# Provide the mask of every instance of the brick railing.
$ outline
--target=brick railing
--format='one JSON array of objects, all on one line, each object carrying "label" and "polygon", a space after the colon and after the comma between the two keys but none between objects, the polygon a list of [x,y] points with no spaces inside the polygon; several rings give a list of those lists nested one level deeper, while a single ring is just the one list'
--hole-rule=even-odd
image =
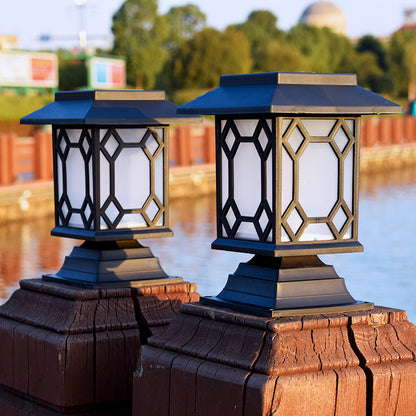
[{"label": "brick railing", "polygon": [[[18,182],[36,180],[49,180],[53,179],[51,137],[49,132],[37,131],[32,138],[20,138],[14,133],[0,133],[0,185],[10,185]],[[215,126],[211,123],[200,126],[183,126],[172,128],[170,132],[169,158],[171,167],[180,167],[215,163]],[[416,145],[416,117],[373,117],[362,120],[361,139],[361,145],[363,149],[384,148],[396,145]]]}]

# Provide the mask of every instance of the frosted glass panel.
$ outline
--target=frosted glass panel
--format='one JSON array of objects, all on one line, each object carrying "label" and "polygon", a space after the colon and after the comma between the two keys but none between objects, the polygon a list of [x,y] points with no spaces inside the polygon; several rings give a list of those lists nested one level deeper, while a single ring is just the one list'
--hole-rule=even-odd
[{"label": "frosted glass panel", "polygon": [[253,143],[240,143],[234,159],[234,197],[240,212],[242,216],[254,216],[258,208],[261,201],[261,166],[260,159]]},{"label": "frosted glass panel", "polygon": [[233,228],[234,224],[235,224],[236,218],[233,210],[231,208],[227,211],[226,218],[226,219],[230,228]]},{"label": "frosted glass panel", "polygon": [[241,136],[247,136],[251,137],[253,136],[259,120],[257,119],[247,119],[243,120],[235,120],[235,123],[238,130]]},{"label": "frosted glass panel", "polygon": [[223,150],[221,152],[221,165],[222,185],[222,206],[224,207],[229,195],[229,187],[228,178],[229,180],[228,171],[228,160]]},{"label": "frosted glass panel", "polygon": [[291,240],[283,227],[281,227],[281,241],[284,242],[290,242]]},{"label": "frosted glass panel", "polygon": [[345,132],[343,128],[339,128],[337,132],[334,137],[334,140],[338,147],[341,152],[343,152],[349,141],[349,139]]},{"label": "frosted glass panel", "polygon": [[236,233],[236,238],[250,240],[257,240],[258,242],[258,236],[255,228],[253,223],[243,222],[242,222],[239,227]]},{"label": "frosted glass panel", "polygon": [[292,119],[283,119],[282,124],[282,137],[286,132],[287,128],[290,126]]},{"label": "frosted glass panel", "polygon": [[343,239],[351,239],[352,237],[352,224],[348,229],[343,237]]},{"label": "frosted glass panel", "polygon": [[307,226],[299,239],[301,241],[314,241],[333,240],[334,237],[327,224],[323,223],[314,223]]},{"label": "frosted glass panel", "polygon": [[123,216],[119,224],[118,224],[116,228],[118,229],[123,228],[130,228],[147,227],[147,224],[142,215],[138,213],[133,213],[135,214],[127,214],[123,215]]},{"label": "frosted glass panel", "polygon": [[155,130],[156,134],[158,135],[160,140],[163,142],[164,142],[164,130],[160,128],[156,129]]},{"label": "frosted glass panel", "polygon": [[153,200],[149,205],[147,209],[146,208],[146,213],[152,222],[159,211],[159,207],[157,205]]},{"label": "frosted glass panel", "polygon": [[144,152],[141,148],[125,148],[120,153],[115,162],[115,193],[118,200],[124,209],[131,209],[140,208],[143,206],[150,194],[150,162]]},{"label": "frosted glass panel", "polygon": [[105,211],[105,213],[110,221],[113,223],[117,218],[119,216],[120,212],[116,206],[113,202],[111,202]]},{"label": "frosted glass panel", "polygon": [[353,146],[345,159],[344,164],[344,200],[349,208],[353,213],[353,170],[354,162],[353,164],[354,148],[356,146]]},{"label": "frosted glass panel", "polygon": [[329,136],[329,135],[337,120],[335,119],[331,120],[321,119],[302,119],[301,121],[310,136],[321,136],[325,137]]},{"label": "frosted glass panel", "polygon": [[274,210],[274,204],[272,203],[273,189],[273,166],[272,155],[272,151],[271,151],[267,159],[266,164],[266,183],[267,189],[266,196],[270,207]]},{"label": "frosted glass panel", "polygon": [[308,217],[327,217],[337,201],[338,191],[338,160],[329,143],[310,143],[305,150],[299,160],[299,201],[305,212]]},{"label": "frosted glass panel", "polygon": [[100,208],[105,203],[110,194],[110,167],[109,163],[103,154],[100,154],[100,178],[99,176],[100,182]]},{"label": "frosted glass panel", "polygon": [[304,137],[298,127],[296,127],[292,132],[288,138],[288,142],[295,153],[299,150],[299,148],[304,140]]},{"label": "frosted glass panel", "polygon": [[345,120],[346,124],[350,130],[351,134],[355,136],[354,121],[353,119],[349,119]]},{"label": "frosted glass panel", "polygon": [[164,204],[164,171],[163,167],[164,155],[164,151],[163,149],[154,162],[154,169],[155,189],[155,193],[156,195],[159,199],[162,204]]},{"label": "frosted glass panel", "polygon": [[81,215],[78,213],[72,213],[72,214],[68,223],[68,226],[73,227],[75,227],[80,228],[78,227],[84,228],[84,226]]},{"label": "frosted glass panel", "polygon": [[281,196],[282,200],[281,204],[282,216],[286,210],[291,202],[293,198],[293,162],[291,158],[285,148],[283,146],[282,151],[282,192]]},{"label": "frosted glass panel", "polygon": [[[265,150],[269,140],[266,133],[265,134],[265,130],[262,128],[259,134],[259,141],[262,149]],[[271,120],[266,120],[267,124],[268,125],[270,130],[272,129]]]},{"label": "frosted glass panel", "polygon": [[85,174],[85,170],[84,161],[79,148],[70,148],[66,162],[66,166],[67,194],[72,208],[80,209],[84,201],[86,193]]},{"label": "frosted glass panel", "polygon": [[338,231],[339,233],[341,230],[348,218],[343,209],[340,207],[338,210],[338,211],[333,219],[333,223]]},{"label": "frosted glass panel", "polygon": [[66,130],[68,138],[71,143],[77,143],[79,142],[82,131],[81,129],[68,129]]},{"label": "frosted glass panel", "polygon": [[143,128],[139,129],[118,129],[116,130],[123,142],[128,143],[138,143],[140,142],[147,131],[147,129]]},{"label": "frosted glass panel", "polygon": [[289,216],[287,222],[291,229],[295,235],[303,223],[303,219],[302,218],[298,212],[295,208]]},{"label": "frosted glass panel", "polygon": [[58,154],[57,159],[57,171],[58,189],[58,198],[59,200],[62,195],[63,191],[63,169],[62,162]]}]

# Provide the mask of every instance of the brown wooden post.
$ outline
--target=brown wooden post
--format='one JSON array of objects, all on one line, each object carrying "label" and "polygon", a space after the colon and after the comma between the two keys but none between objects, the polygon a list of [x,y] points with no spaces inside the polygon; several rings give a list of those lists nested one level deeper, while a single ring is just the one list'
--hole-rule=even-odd
[{"label": "brown wooden post", "polygon": [[10,184],[14,183],[17,179],[18,172],[17,159],[17,141],[18,139],[17,134],[13,133],[9,133],[8,135],[7,133],[8,149],[9,171],[9,184]]},{"label": "brown wooden post", "polygon": [[381,146],[388,146],[392,144],[393,144],[392,129],[392,119],[389,117],[381,117],[379,122],[380,124],[379,138]]},{"label": "brown wooden post", "polygon": [[416,118],[411,116],[406,116],[404,119],[404,132],[405,142],[408,143],[415,143],[416,141],[415,132],[416,134]]},{"label": "brown wooden post", "polygon": [[9,145],[8,135],[4,133],[0,133],[0,185],[5,186],[10,184],[10,172],[8,155],[10,154],[8,149]]},{"label": "brown wooden post", "polygon": [[392,125],[392,136],[393,144],[398,145],[404,142],[404,119],[401,117],[395,117],[391,119]]},{"label": "brown wooden post", "polygon": [[50,134],[39,130],[34,133],[34,168],[35,166],[34,176],[36,180],[49,180],[53,178],[52,155],[52,143]]},{"label": "brown wooden post", "polygon": [[215,126],[213,125],[209,125],[205,127],[204,141],[205,139],[205,159],[206,163],[211,164],[215,164]]},{"label": "brown wooden post", "polygon": [[367,147],[370,148],[374,147],[378,140],[379,128],[379,120],[375,118],[371,117],[373,118],[368,118],[363,122],[362,135],[362,140],[361,142],[363,147]]},{"label": "brown wooden post", "polygon": [[178,145],[177,132],[177,128],[171,128],[169,132],[169,166],[177,166],[178,164]]},{"label": "brown wooden post", "polygon": [[191,142],[191,126],[182,126],[177,128],[177,132],[178,156],[178,166],[187,166],[191,165],[191,148],[190,150]]}]

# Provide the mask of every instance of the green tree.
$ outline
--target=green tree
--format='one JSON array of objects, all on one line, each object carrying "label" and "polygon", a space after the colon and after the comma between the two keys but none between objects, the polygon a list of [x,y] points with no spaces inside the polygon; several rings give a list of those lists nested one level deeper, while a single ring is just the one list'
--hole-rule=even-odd
[{"label": "green tree", "polygon": [[207,88],[211,88],[217,85],[221,74],[245,73],[250,72],[251,68],[250,46],[248,41],[244,34],[233,29],[226,29],[223,33],[212,28],[206,28],[198,33],[182,47],[172,62],[173,88],[176,89]]},{"label": "green tree", "polygon": [[157,0],[126,0],[114,15],[113,20],[112,29],[114,36],[113,53],[125,57],[126,63],[127,81],[129,85],[133,85],[139,88],[153,88],[155,83],[156,77],[163,67],[168,57],[168,53],[164,45],[169,35],[168,29],[164,17],[158,14],[158,7]]},{"label": "green tree", "polygon": [[270,42],[264,47],[262,51],[259,51],[259,56],[256,64],[256,68],[261,71],[267,72],[282,71],[293,72],[310,71],[310,65],[308,59],[296,48],[286,43],[276,40]]},{"label": "green tree", "polygon": [[165,16],[166,16],[166,21],[169,29],[168,48],[172,50],[176,49],[195,36],[195,34],[205,28],[206,22],[206,16],[196,5],[188,4],[184,6],[172,7]]},{"label": "green tree", "polygon": [[389,42],[387,58],[389,68],[388,70],[394,86],[394,94],[399,97],[409,97],[409,99],[414,99],[416,78],[416,32],[410,29],[408,29],[394,33]]},{"label": "green tree", "polygon": [[258,60],[266,54],[265,50],[270,42],[277,40],[284,40],[285,36],[284,32],[277,28],[277,17],[269,11],[265,10],[256,10],[251,12],[246,21],[246,22],[239,24],[230,26],[229,28],[239,30],[245,34],[251,46],[251,53],[254,65],[253,70],[259,70],[258,64]]},{"label": "green tree", "polygon": [[355,51],[352,42],[345,36],[337,34],[326,27],[322,28],[300,24],[292,28],[288,34],[288,41],[299,49],[309,60],[311,70],[318,72],[343,72],[343,64],[353,57]]},{"label": "green tree", "polygon": [[380,40],[371,35],[365,35],[359,39],[355,49],[360,53],[369,52],[376,56],[378,65],[384,72],[387,68],[386,57],[386,50]]}]

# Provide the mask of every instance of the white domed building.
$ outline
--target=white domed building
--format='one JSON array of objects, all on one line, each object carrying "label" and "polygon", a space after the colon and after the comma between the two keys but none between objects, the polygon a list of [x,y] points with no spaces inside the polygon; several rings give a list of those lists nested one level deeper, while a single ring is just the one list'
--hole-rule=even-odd
[{"label": "white domed building", "polygon": [[311,25],[321,27],[328,27],[336,33],[346,35],[346,24],[347,22],[346,17],[342,11],[335,5],[329,1],[319,0],[307,7],[300,18],[300,23],[307,25]]}]

